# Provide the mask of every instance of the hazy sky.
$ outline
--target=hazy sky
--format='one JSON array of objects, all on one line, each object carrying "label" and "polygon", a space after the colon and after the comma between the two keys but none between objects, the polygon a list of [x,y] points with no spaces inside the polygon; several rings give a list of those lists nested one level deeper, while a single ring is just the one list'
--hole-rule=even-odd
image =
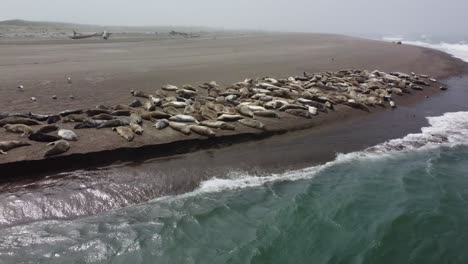
[{"label": "hazy sky", "polygon": [[289,31],[356,33],[450,33],[464,30],[468,24],[468,0],[313,0],[169,0],[165,1],[159,0],[0,0],[0,20],[18,18],[32,20],[73,22],[89,24],[116,25],[170,25],[209,26],[222,27],[228,29],[252,29]]}]

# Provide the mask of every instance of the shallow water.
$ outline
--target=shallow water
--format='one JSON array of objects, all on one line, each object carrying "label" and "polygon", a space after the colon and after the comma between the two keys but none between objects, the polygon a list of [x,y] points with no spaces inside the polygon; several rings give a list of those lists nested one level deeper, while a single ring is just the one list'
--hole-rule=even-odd
[{"label": "shallow water", "polygon": [[[31,221],[3,227],[0,231],[0,258],[3,263],[70,263],[77,262],[98,263],[108,261],[115,263],[384,263],[465,263],[468,259],[467,246],[468,228],[465,224],[468,220],[468,112],[456,112],[429,119],[430,126],[423,128],[421,132],[386,142],[364,150],[338,156],[334,161],[321,165],[269,175],[251,175],[241,172],[232,173],[226,177],[206,180],[194,191],[178,195],[167,196],[94,216],[66,220],[54,219]],[[55,208],[47,202],[47,194],[43,194],[43,207]],[[103,204],[97,206],[105,206],[106,197],[102,197]],[[10,195],[22,195],[20,190]],[[113,196],[125,195],[116,191]],[[71,205],[67,209],[74,211]]]}]

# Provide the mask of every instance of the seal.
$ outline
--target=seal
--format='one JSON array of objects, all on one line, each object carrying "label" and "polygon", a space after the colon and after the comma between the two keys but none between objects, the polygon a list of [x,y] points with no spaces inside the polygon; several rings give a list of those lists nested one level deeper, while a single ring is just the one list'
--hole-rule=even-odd
[{"label": "seal", "polygon": [[112,130],[117,132],[121,137],[128,141],[133,141],[135,136],[135,135],[131,128],[122,126],[118,126],[120,127],[116,127],[112,128]]},{"label": "seal", "polygon": [[281,111],[285,111],[289,109],[298,109],[305,110],[309,109],[305,106],[300,105],[296,104],[285,104],[283,105],[277,110]]},{"label": "seal", "polygon": [[61,138],[56,136],[50,135],[43,133],[37,133],[37,132],[28,136],[28,139],[32,141],[41,142],[53,142],[61,139]]},{"label": "seal", "polygon": [[116,105],[113,109],[116,111],[123,110],[130,111],[134,111],[135,109],[127,105],[121,104]]},{"label": "seal", "polygon": [[8,117],[1,120],[0,121],[0,127],[2,127],[8,124],[21,124],[30,126],[39,125],[41,124],[37,121],[29,118],[19,117],[14,116],[12,117]]},{"label": "seal", "polygon": [[27,142],[21,141],[0,141],[0,154],[7,154],[7,151],[17,148],[25,146],[30,146],[31,144]]},{"label": "seal", "polygon": [[131,111],[129,110],[119,110],[111,112],[111,115],[116,116],[129,116],[131,115]]},{"label": "seal", "polygon": [[245,119],[238,120],[238,122],[244,125],[249,127],[263,130],[265,129],[265,125],[261,122],[257,120],[244,118]]},{"label": "seal", "polygon": [[214,132],[209,128],[205,126],[193,125],[191,127],[190,125],[190,130],[195,133],[197,134],[211,138],[216,136],[216,133]]},{"label": "seal", "polygon": [[47,115],[35,114],[30,112],[28,115],[29,118],[39,121],[46,121],[50,116],[51,115]]},{"label": "seal", "polygon": [[175,91],[179,89],[178,87],[173,85],[167,84],[165,85],[164,85],[160,88],[167,91]]},{"label": "seal", "polygon": [[166,119],[159,119],[161,120],[157,120],[157,121],[153,126],[155,127],[159,130],[161,130],[169,126],[169,121]]},{"label": "seal", "polygon": [[164,108],[171,107],[180,108],[184,108],[188,105],[187,104],[186,102],[172,101],[170,102],[169,102],[162,104],[162,107]]},{"label": "seal", "polygon": [[60,116],[64,117],[71,114],[82,114],[83,112],[83,110],[81,109],[78,109],[74,110],[66,110],[59,113]]},{"label": "seal", "polygon": [[191,133],[190,126],[181,123],[173,122],[169,122],[169,126],[173,129],[186,135],[190,135]]},{"label": "seal", "polygon": [[140,112],[140,114],[141,118],[148,121],[152,121],[153,118],[158,119],[163,119],[168,118],[172,115],[159,111],[154,111],[150,112]]},{"label": "seal", "polygon": [[116,118],[117,117],[109,114],[103,113],[101,114],[99,114],[92,117],[93,120],[111,120]]},{"label": "seal", "polygon": [[54,116],[50,116],[47,120],[48,125],[49,124],[53,124],[56,123],[61,120],[61,116],[59,115],[52,115]]},{"label": "seal", "polygon": [[72,131],[70,130],[60,129],[58,132],[58,136],[68,141],[77,141],[78,139],[77,135]]},{"label": "seal", "polygon": [[136,113],[132,113],[130,116],[131,123],[135,123],[136,124],[141,125],[143,121],[140,115]]},{"label": "seal", "polygon": [[244,116],[238,115],[231,115],[227,114],[223,114],[217,118],[220,121],[236,121],[244,118],[242,117]]},{"label": "seal", "polygon": [[87,118],[85,116],[78,114],[72,114],[65,116],[62,120],[63,123],[78,122],[82,122],[86,120]]},{"label": "seal", "polygon": [[148,95],[141,91],[138,91],[132,90],[131,93],[133,96],[138,97],[145,98],[149,98],[149,95]]},{"label": "seal", "polygon": [[236,107],[236,109],[241,115],[252,118],[254,115],[254,113],[250,110],[248,106],[244,105],[240,105]]},{"label": "seal", "polygon": [[178,115],[182,113],[174,107],[165,107],[167,108],[163,108],[163,111],[171,115]]},{"label": "seal", "polygon": [[228,123],[222,121],[210,120],[205,120],[200,123],[200,125],[206,126],[212,128],[226,130],[235,130],[235,127],[232,125]]},{"label": "seal", "polygon": [[112,119],[114,120],[109,120],[103,123],[96,128],[99,129],[111,127],[127,126],[128,125],[131,123],[131,120],[121,119]]},{"label": "seal", "polygon": [[43,126],[36,131],[36,133],[41,133],[45,134],[53,132],[58,130],[59,129],[58,125],[54,124],[50,125],[47,125]]},{"label": "seal", "polygon": [[22,136],[26,136],[31,134],[34,132],[32,128],[29,126],[21,124],[8,124],[4,126],[4,128],[6,132],[17,133],[22,133],[21,137]]},{"label": "seal", "polygon": [[107,121],[108,120],[86,120],[82,122],[75,125],[74,128],[75,129],[83,129],[96,128],[100,125]]},{"label": "seal", "polygon": [[147,111],[154,111],[156,109],[156,105],[151,101],[146,101],[144,104],[144,109]]},{"label": "seal", "polygon": [[294,109],[287,109],[285,112],[289,114],[301,117],[308,118],[309,118],[310,120],[311,116],[308,110]]},{"label": "seal", "polygon": [[256,116],[271,118],[279,118],[279,115],[274,111],[270,110],[266,110],[264,111],[255,111],[254,114]]},{"label": "seal", "polygon": [[364,104],[362,103],[356,102],[353,100],[349,100],[349,101],[342,104],[356,109],[362,110],[368,112],[370,112],[369,108]]},{"label": "seal", "polygon": [[102,114],[110,114],[111,112],[110,110],[106,109],[89,109],[84,113],[90,117],[96,116]]},{"label": "seal", "polygon": [[195,123],[199,123],[195,118],[189,115],[176,115],[169,118],[170,121],[179,122],[186,122],[191,123],[191,122]]},{"label": "seal", "polygon": [[141,126],[137,124],[132,122],[130,125],[131,130],[136,134],[138,135],[142,135],[144,131],[142,127]]},{"label": "seal", "polygon": [[213,120],[217,118],[218,116],[216,112],[212,110],[205,106],[202,106],[201,109],[201,114],[204,119],[213,119]]},{"label": "seal", "polygon": [[70,144],[65,140],[57,140],[46,145],[52,147],[46,151],[44,155],[45,158],[58,155],[62,154],[66,152],[70,149]]}]

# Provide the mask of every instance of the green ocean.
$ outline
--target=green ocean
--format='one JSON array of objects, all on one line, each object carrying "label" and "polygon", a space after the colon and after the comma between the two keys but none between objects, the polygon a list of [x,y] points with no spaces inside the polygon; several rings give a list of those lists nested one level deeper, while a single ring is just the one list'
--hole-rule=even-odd
[{"label": "green ocean", "polygon": [[468,263],[468,112],[456,112],[429,119],[430,126],[422,129],[422,133],[409,135],[361,151],[337,156],[334,161],[321,165],[279,174],[253,175],[233,171],[228,177],[208,179],[192,192],[174,196],[168,196],[89,217],[78,218],[70,220],[50,219],[3,226],[0,230],[0,263],[311,263]]}]

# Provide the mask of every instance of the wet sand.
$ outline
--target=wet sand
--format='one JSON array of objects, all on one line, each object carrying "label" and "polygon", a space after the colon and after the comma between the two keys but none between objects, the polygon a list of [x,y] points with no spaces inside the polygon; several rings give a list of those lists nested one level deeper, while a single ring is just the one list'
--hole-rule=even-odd
[{"label": "wet sand", "polygon": [[[248,77],[270,76],[278,78],[297,75],[303,72],[333,71],[346,68],[425,73],[441,79],[466,72],[466,64],[444,53],[416,47],[331,35],[301,34],[265,34],[256,36],[232,37],[217,39],[183,39],[160,41],[133,41],[105,43],[99,42],[78,44],[74,42],[55,44],[0,45],[0,102],[3,112],[14,112],[31,111],[37,113],[55,113],[66,109],[91,108],[101,103],[109,104],[128,103],[132,100],[129,91],[135,88],[151,94],[162,85],[168,83],[179,85],[186,84],[200,84],[207,81],[215,80],[224,86]],[[176,142],[181,139],[194,140],[193,148],[185,146],[179,150],[161,151],[160,156],[192,151],[204,145],[197,136],[184,137],[174,131],[145,136],[131,143],[123,142],[119,136],[110,131],[87,131],[84,138],[73,144],[69,154],[81,154],[96,151],[109,151],[119,147],[134,148],[156,143],[161,144]],[[324,124],[330,125],[354,118],[369,115],[363,111],[347,109],[324,115],[310,122],[292,117],[283,119],[280,127],[273,126],[273,132],[280,132],[314,126],[313,131],[322,131],[318,127]],[[40,160],[45,149],[43,144],[33,144],[32,147],[17,149],[0,158],[0,164],[23,160]],[[117,159],[134,158],[137,153],[130,151],[110,160],[102,159],[112,153],[107,152],[88,160],[85,156],[75,155],[73,163],[66,167],[73,168],[72,164],[88,164],[92,165]],[[426,91],[397,99],[399,105],[412,104],[438,92],[436,86]],[[248,136],[220,141],[218,145],[250,140],[260,132],[253,129],[242,128],[241,132]],[[37,164],[37,167],[52,171],[53,164]],[[18,137],[0,132],[3,139],[10,139]],[[335,145],[336,150],[345,149],[349,143],[342,142],[342,146]],[[20,84],[25,86],[24,92],[20,92],[15,87]],[[16,177],[12,169],[4,178]],[[73,78],[73,84],[67,84],[66,75]],[[37,102],[29,101],[32,96],[38,98]],[[52,95],[57,95],[59,100],[52,100]],[[76,99],[68,99],[69,95],[74,95]]]}]

